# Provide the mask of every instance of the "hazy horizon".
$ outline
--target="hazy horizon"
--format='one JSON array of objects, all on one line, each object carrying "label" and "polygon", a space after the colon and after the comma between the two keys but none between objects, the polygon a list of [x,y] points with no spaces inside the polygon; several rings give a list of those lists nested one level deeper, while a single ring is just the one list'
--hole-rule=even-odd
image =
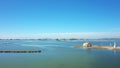
[{"label": "hazy horizon", "polygon": [[120,32],[75,32],[77,33],[74,32],[72,33],[47,33],[33,34],[11,34],[1,35],[0,39],[1,38],[2,39],[57,39],[55,38],[62,39],[69,39],[73,38],[80,39],[93,39],[108,38],[120,38]]}]

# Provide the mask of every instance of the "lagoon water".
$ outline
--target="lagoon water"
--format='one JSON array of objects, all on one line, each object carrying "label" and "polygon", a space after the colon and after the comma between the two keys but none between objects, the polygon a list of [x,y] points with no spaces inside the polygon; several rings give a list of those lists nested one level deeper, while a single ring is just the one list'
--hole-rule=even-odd
[{"label": "lagoon water", "polygon": [[[83,45],[81,44],[85,41],[84,40],[72,41],[65,41],[47,40],[0,40],[0,50],[42,50],[42,52],[40,53],[0,53],[0,68],[120,68],[120,51],[114,50],[109,50],[97,49],[93,49],[73,48],[73,46],[78,45]],[[113,45],[114,40],[88,40],[94,45]],[[118,46],[120,46],[120,40],[115,40]]]}]

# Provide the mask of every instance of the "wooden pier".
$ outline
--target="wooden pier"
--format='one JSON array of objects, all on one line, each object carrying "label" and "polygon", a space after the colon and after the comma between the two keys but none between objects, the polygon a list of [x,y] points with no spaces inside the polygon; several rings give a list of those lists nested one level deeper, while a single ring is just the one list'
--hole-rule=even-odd
[{"label": "wooden pier", "polygon": [[40,53],[42,51],[40,50],[0,50],[0,53]]}]

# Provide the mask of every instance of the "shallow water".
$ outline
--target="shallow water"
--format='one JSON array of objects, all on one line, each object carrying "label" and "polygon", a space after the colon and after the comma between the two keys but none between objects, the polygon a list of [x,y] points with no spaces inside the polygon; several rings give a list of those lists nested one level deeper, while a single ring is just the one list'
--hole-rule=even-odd
[{"label": "shallow water", "polygon": [[[79,49],[73,48],[73,46],[78,45],[83,45],[81,44],[85,41],[65,41],[47,40],[43,40],[45,41],[39,40],[0,40],[0,50],[16,50],[14,49],[21,50],[34,50],[39,49],[43,51],[40,53],[0,53],[0,68],[120,68],[120,51],[113,50],[109,50],[93,49]],[[111,43],[112,46],[114,41],[106,40],[89,40],[92,44],[97,45],[109,45]],[[120,40],[116,40],[118,47],[120,44]]]}]

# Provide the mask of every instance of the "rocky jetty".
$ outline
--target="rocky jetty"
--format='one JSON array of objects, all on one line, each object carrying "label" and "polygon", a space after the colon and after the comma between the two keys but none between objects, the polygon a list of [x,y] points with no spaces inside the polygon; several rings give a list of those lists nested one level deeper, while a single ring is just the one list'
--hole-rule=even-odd
[{"label": "rocky jetty", "polygon": [[114,50],[120,50],[120,46],[116,46],[114,43],[114,46],[107,46],[95,45],[90,45],[92,44],[88,42],[84,42],[86,43],[83,43],[83,46],[81,45],[74,46],[74,48],[86,48],[97,49],[101,49]]}]

